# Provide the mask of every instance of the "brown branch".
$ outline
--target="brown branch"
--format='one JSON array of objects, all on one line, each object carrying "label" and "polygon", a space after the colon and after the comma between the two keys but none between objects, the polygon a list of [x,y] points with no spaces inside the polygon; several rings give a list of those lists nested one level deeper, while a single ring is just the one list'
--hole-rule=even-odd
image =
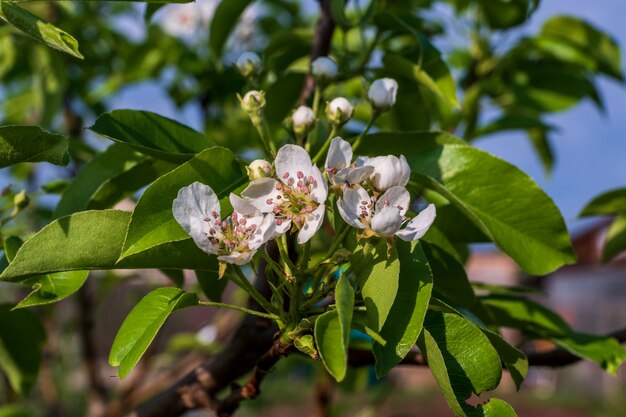
[{"label": "brown branch", "polygon": [[231,393],[223,400],[217,403],[215,410],[218,417],[231,417],[238,408],[241,402],[245,400],[251,400],[257,397],[260,393],[260,386],[266,376],[280,359],[294,350],[293,344],[284,342],[278,338],[272,346],[259,360],[253,370],[252,374],[244,385],[233,384]]},{"label": "brown branch", "polygon": [[[191,372],[167,389],[155,397],[142,404],[127,417],[173,417],[178,416],[189,410],[194,409],[212,407],[212,399],[218,392],[231,385],[233,381],[249,372],[256,366],[260,358],[272,347],[277,329],[275,324],[270,320],[253,316],[246,316],[222,351]],[[265,262],[259,262],[259,274],[255,285],[262,294],[269,297],[271,292],[265,276]],[[268,253],[274,258],[278,256],[278,251],[275,244],[268,247]],[[251,299],[248,304],[251,309],[261,310],[260,306]]]},{"label": "brown branch", "polygon": [[[312,43],[312,47],[310,57],[312,62],[317,58],[329,55],[332,38],[336,24],[332,17],[331,8],[331,0],[318,0],[320,4],[320,16],[317,22],[315,33]],[[306,78],[304,86],[299,99],[300,104],[304,105],[315,89],[315,80],[310,73]]]}]

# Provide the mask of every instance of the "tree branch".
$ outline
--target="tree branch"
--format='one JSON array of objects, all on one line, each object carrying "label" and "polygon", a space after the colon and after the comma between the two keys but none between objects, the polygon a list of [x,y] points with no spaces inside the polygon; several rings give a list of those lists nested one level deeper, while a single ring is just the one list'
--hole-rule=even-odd
[{"label": "tree branch", "polygon": [[[312,63],[316,58],[329,55],[332,38],[335,28],[335,22],[332,17],[331,8],[331,0],[318,0],[320,4],[320,16],[317,22],[315,33],[312,43],[311,55],[310,56]],[[304,86],[299,99],[299,102],[304,105],[315,89],[315,81],[312,75],[310,73],[306,78]]]},{"label": "tree branch", "polygon": [[[228,386],[238,378],[246,374],[256,366],[262,356],[272,347],[277,329],[275,323],[268,319],[247,315],[222,351],[194,370],[163,392],[141,405],[127,417],[173,417],[178,416],[189,410],[194,409],[211,407],[214,395]],[[265,277],[265,262],[261,261],[259,265],[259,273],[255,285],[262,295],[269,297],[271,291]],[[251,309],[260,310],[260,306],[250,298],[248,305]],[[271,245],[267,248],[271,255],[277,256],[277,249],[275,245]]]},{"label": "tree branch", "polygon": [[247,382],[243,387],[233,383],[231,393],[222,401],[218,402],[215,408],[218,417],[231,417],[238,408],[241,402],[245,400],[251,400],[257,397],[260,393],[260,385],[274,366],[282,357],[287,355],[294,350],[293,344],[288,344],[278,339],[266,353],[260,358]]}]

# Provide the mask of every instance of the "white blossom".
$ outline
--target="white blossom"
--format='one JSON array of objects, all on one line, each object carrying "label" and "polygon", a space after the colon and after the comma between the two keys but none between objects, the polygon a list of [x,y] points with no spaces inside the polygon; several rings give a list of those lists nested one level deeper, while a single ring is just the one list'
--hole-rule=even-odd
[{"label": "white blossom", "polygon": [[321,56],[314,60],[311,64],[311,74],[319,80],[324,81],[329,81],[334,79],[338,74],[338,68],[336,63],[331,59],[325,56]]},{"label": "white blossom", "polygon": [[354,109],[352,105],[345,97],[339,97],[334,99],[328,104],[327,109],[327,115],[330,121],[334,124],[338,125],[342,125],[349,121],[353,115]]},{"label": "white blossom", "polygon": [[247,77],[258,74],[262,71],[263,64],[261,59],[256,53],[252,52],[243,52],[239,57],[236,62],[236,66],[240,73],[245,77]]},{"label": "white blossom", "polygon": [[197,12],[195,5],[185,4],[175,4],[173,5],[169,5],[164,12],[165,13],[161,23],[164,31],[169,34],[176,37],[189,37],[195,34],[201,24],[200,16]]},{"label": "white blossom", "polygon": [[174,217],[181,226],[192,238],[198,247],[207,253],[219,256],[218,260],[233,264],[241,265],[249,262],[255,253],[265,242],[273,237],[275,224],[273,214],[264,215],[246,200],[233,194],[230,195],[230,202],[234,209],[233,213],[225,218],[221,217],[219,200],[215,192],[209,186],[196,182],[179,190],[177,198],[173,201],[173,211]]},{"label": "white blossom", "polygon": [[383,192],[395,186],[405,187],[409,182],[411,169],[406,159],[402,154],[399,158],[393,155],[370,158],[366,157],[358,157],[356,163],[357,166],[369,166],[373,167],[373,171],[370,176],[369,180],[373,187],[378,191]]},{"label": "white blossom", "polygon": [[324,168],[330,182],[335,186],[359,184],[370,178],[374,171],[374,167],[366,165],[358,167],[356,163],[352,163],[353,153],[351,145],[346,141],[340,137],[336,137],[332,139],[328,152]]},{"label": "white blossom", "polygon": [[344,189],[343,196],[339,199],[337,205],[340,215],[349,225],[365,231],[365,236],[379,236],[388,240],[392,239],[394,235],[405,241],[417,240],[424,236],[432,224],[436,216],[436,208],[432,203],[411,220],[406,215],[410,202],[409,192],[403,187],[396,186],[389,189],[381,197],[371,196],[361,185]]},{"label": "white blossom", "polygon": [[295,133],[300,136],[303,136],[309,133],[314,126],[315,122],[315,116],[313,111],[310,107],[304,106],[299,106],[294,112],[291,117],[292,121],[292,125]]},{"label": "white blossom", "polygon": [[380,112],[383,112],[388,110],[395,104],[398,85],[394,79],[388,78],[382,78],[374,81],[370,87],[368,93],[368,97],[374,109]]},{"label": "white blossom", "polygon": [[302,147],[295,145],[284,145],[278,152],[274,163],[277,180],[272,178],[265,178],[252,181],[248,187],[242,192],[242,196],[247,199],[259,210],[264,213],[273,213],[275,217],[275,230],[277,235],[285,233],[294,225],[299,231],[297,241],[302,244],[310,240],[322,225],[325,212],[325,204],[328,194],[327,185],[318,167],[313,164],[309,155]]}]

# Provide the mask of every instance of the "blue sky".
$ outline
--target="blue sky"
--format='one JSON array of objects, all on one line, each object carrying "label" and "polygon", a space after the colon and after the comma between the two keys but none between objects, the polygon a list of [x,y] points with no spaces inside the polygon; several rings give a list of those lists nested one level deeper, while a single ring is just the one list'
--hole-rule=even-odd
[{"label": "blue sky", "polygon": [[[476,142],[477,146],[514,164],[530,175],[555,201],[561,210],[568,225],[575,231],[589,222],[577,220],[577,215],[588,201],[603,191],[626,186],[626,87],[602,78],[599,87],[608,111],[601,115],[589,101],[571,110],[550,117],[549,122],[560,130],[552,135],[553,143],[557,157],[556,166],[551,176],[547,177],[524,135],[512,133],[492,136]],[[557,14],[570,14],[586,19],[613,35],[622,46],[626,45],[626,6],[623,0],[544,0],[539,10],[534,16],[527,31],[537,31],[545,19]],[[179,114],[164,93],[153,86],[143,85],[125,89],[111,104],[116,108],[130,108],[152,110],[168,116],[175,116],[183,123],[199,128],[199,116],[191,109]]]}]

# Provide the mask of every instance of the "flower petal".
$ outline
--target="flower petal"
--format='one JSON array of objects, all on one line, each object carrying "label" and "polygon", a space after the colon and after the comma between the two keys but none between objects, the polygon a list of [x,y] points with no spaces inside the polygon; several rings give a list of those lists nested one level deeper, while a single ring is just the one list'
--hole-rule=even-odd
[{"label": "flower petal", "polygon": [[250,200],[240,197],[233,193],[231,193],[229,197],[230,202],[235,212],[236,212],[240,215],[247,217],[257,216],[261,214],[259,210],[254,206]]},{"label": "flower petal", "polygon": [[[342,197],[338,199],[337,204],[339,213],[346,223],[356,228],[363,229],[367,227],[361,222],[360,217],[359,217],[364,210],[367,214],[366,219],[371,218],[371,210],[368,206],[370,201],[370,197],[365,189],[360,186],[352,188],[345,188]],[[366,201],[365,210],[361,209],[362,201]]]},{"label": "flower petal", "polygon": [[351,168],[346,168],[339,171],[334,177],[335,185],[352,185],[359,184],[368,179],[373,173],[375,169],[371,166],[361,166],[363,167]]},{"label": "flower petal", "polygon": [[293,184],[298,182],[297,174],[299,171],[303,173],[305,177],[312,175],[311,169],[313,164],[309,155],[304,148],[296,145],[285,145],[280,148],[274,161],[276,173],[276,175],[283,183],[288,184],[291,178]]},{"label": "flower petal", "polygon": [[390,188],[381,196],[379,198],[376,204],[376,211],[382,211],[386,207],[393,207],[399,210],[400,215],[404,216],[410,204],[410,195],[408,191],[403,187],[399,186],[395,186]]},{"label": "flower petal", "polygon": [[403,217],[395,207],[387,206],[373,216],[370,225],[371,230],[381,237],[387,238],[392,236],[401,228],[403,221]]},{"label": "flower petal", "polygon": [[335,169],[340,170],[349,166],[352,160],[353,154],[352,148],[349,142],[346,141],[340,137],[336,137],[332,139],[328,152],[325,164],[325,168],[330,169],[334,168]]},{"label": "flower petal", "polygon": [[379,191],[385,191],[394,186],[406,186],[410,176],[410,168],[404,156],[400,158],[392,155],[368,158],[364,165],[369,165],[374,167],[374,173],[371,175],[370,180],[375,188]]},{"label": "flower petal", "polygon": [[269,240],[275,237],[275,217],[273,213],[269,213],[271,214],[266,215],[258,226],[255,233],[248,239],[248,246],[252,251],[257,249]]},{"label": "flower petal", "polygon": [[277,200],[277,196],[283,194],[275,188],[281,183],[271,178],[261,178],[251,182],[245,190],[240,194],[262,213],[267,213],[272,212]]},{"label": "flower petal", "polygon": [[220,213],[220,206],[218,197],[210,187],[204,184],[195,181],[194,183],[186,187],[180,189],[176,198],[173,203],[172,209],[174,217],[182,227],[192,238],[198,247],[210,254],[216,254],[214,247],[208,240],[208,236],[210,228],[206,218],[212,218],[212,212]]},{"label": "flower petal", "polygon": [[325,205],[321,204],[317,209],[307,215],[302,228],[298,234],[297,240],[299,244],[303,244],[310,240],[319,229],[323,223],[325,212]]},{"label": "flower petal", "polygon": [[327,199],[328,193],[328,186],[325,179],[323,177],[321,172],[317,166],[312,166],[309,172],[309,176],[313,177],[314,183],[310,194],[313,200],[319,204],[323,205]]},{"label": "flower petal", "polygon": [[410,241],[417,240],[424,236],[434,221],[436,216],[436,209],[434,204],[430,204],[427,208],[422,211],[413,219],[407,224],[405,228],[397,232],[396,234],[401,240]]},{"label": "flower petal", "polygon": [[[275,223],[273,236],[271,236],[269,240],[273,239],[284,234],[291,229],[292,221],[287,219],[275,219],[274,223]],[[280,225],[277,223],[280,221]]]},{"label": "flower petal", "polygon": [[218,256],[218,260],[237,265],[243,265],[250,262],[256,251],[244,252],[240,252],[234,251],[227,255]]}]

